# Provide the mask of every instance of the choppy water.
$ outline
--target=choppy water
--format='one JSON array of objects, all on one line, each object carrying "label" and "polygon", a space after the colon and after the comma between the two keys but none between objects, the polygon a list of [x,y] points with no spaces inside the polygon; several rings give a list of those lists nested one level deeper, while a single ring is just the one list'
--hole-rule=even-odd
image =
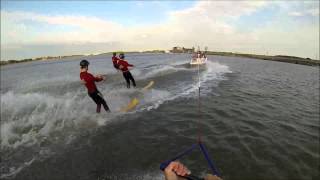
[{"label": "choppy water", "polygon": [[[129,54],[127,59],[136,66],[132,73],[137,81],[138,86],[142,87],[151,80],[156,81],[153,89],[143,93],[138,89],[126,89],[123,77],[112,68],[110,56],[96,56],[88,57],[90,64],[89,71],[95,74],[107,74],[107,80],[96,84],[113,112],[109,114],[105,113],[95,114],[95,104],[88,96],[85,88],[79,81],[79,59],[69,59],[62,61],[32,62],[1,67],[1,178],[16,179],[124,179],[164,179],[158,165],[163,161],[170,158],[196,142],[198,122],[197,99],[197,68],[191,68],[188,64],[189,56],[176,54]],[[208,65],[200,69],[201,87],[201,103],[202,107],[200,125],[204,143],[215,162],[224,179],[319,179],[319,136],[320,125],[319,114],[319,68],[285,63],[241,58],[210,56]],[[195,152],[182,160],[196,176],[208,172],[206,163],[199,152]],[[136,96],[142,101],[134,112],[127,113],[118,113],[119,109]]]}]

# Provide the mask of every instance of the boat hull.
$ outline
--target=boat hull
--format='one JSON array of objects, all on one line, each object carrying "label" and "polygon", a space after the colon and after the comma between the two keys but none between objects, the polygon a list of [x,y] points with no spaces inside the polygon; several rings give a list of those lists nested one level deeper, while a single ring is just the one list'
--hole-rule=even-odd
[{"label": "boat hull", "polygon": [[197,65],[206,64],[207,60],[207,58],[194,58],[196,59],[191,59],[190,64],[191,65]]}]

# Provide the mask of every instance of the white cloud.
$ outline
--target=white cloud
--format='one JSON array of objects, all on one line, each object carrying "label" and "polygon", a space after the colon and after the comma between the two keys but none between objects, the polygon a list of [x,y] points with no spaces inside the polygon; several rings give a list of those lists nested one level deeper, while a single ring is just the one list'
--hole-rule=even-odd
[{"label": "white cloud", "polygon": [[76,32],[54,32],[37,34],[33,43],[37,42],[38,43],[44,42],[49,43],[66,42],[80,42],[82,41],[95,42],[122,41],[127,42],[137,41],[140,37],[144,36],[144,39],[148,40],[148,37],[162,37],[164,38],[168,36],[175,39],[183,39],[188,38],[193,34],[198,33],[196,34],[211,32],[226,34],[233,33],[233,29],[230,25],[218,19],[223,18],[235,18],[238,16],[252,12],[263,5],[264,3],[260,2],[256,3],[242,1],[235,6],[232,2],[226,1],[217,2],[215,1],[201,1],[194,7],[186,10],[169,13],[171,17],[167,23],[161,25],[149,26],[139,26],[128,28],[117,23],[96,17],[74,16],[51,16],[25,12],[10,12],[2,11],[0,16],[8,21],[18,23],[28,20],[54,25],[71,26],[79,28]]},{"label": "white cloud", "polygon": [[272,3],[280,7],[284,12],[287,11],[289,16],[312,16],[316,17],[319,16],[319,3],[320,1],[292,1],[288,2],[284,1],[276,1]]},{"label": "white cloud", "polygon": [[289,14],[288,12],[289,16],[294,16],[299,17],[305,15],[301,12],[289,12]]},{"label": "white cloud", "polygon": [[319,14],[319,9],[309,9],[307,10],[306,10],[298,12],[297,11],[291,12],[288,13],[289,16],[295,16],[297,17],[306,16],[310,15],[308,16],[318,16]]},{"label": "white cloud", "polygon": [[118,26],[118,24],[113,22],[100,19],[95,17],[79,16],[55,16],[43,15],[29,12],[25,12],[17,11],[15,12],[1,11],[1,17],[9,21],[18,22],[26,20],[30,20],[35,21],[46,23],[54,25],[62,25],[77,26],[83,28],[87,28],[87,29],[100,27],[103,28],[110,26]]},{"label": "white cloud", "polygon": [[312,9],[307,10],[307,12],[306,13],[311,15],[314,16],[319,16],[319,8],[316,8]]},{"label": "white cloud", "polygon": [[[121,25],[113,22],[101,19],[95,17],[77,16],[51,16],[32,13],[26,12],[13,12],[1,11],[1,17],[4,21],[4,28],[6,28],[6,22],[11,23],[15,23],[15,26],[13,30],[11,28],[6,30],[9,33],[13,31],[17,31],[23,33],[22,29],[18,27],[26,20],[50,25],[55,26],[59,25],[61,26],[74,27],[79,29],[72,32],[53,32],[33,34],[36,37],[29,43],[62,43],[87,41],[92,42],[99,42],[114,38],[118,38],[119,34],[118,32],[121,32],[125,29]],[[37,25],[38,28],[41,28],[41,25]]]},{"label": "white cloud", "polygon": [[237,1],[239,2],[231,1],[201,1],[198,3],[193,7],[188,9],[175,12],[172,13],[173,15],[178,17],[181,16],[193,16],[197,17],[198,15],[203,16],[205,16],[209,18],[224,18],[228,17],[233,18],[237,18],[242,15],[246,15],[250,14],[254,12],[260,8],[267,5],[268,3],[264,1]]},{"label": "white cloud", "polygon": [[[153,25],[139,25],[127,27],[112,21],[95,17],[83,16],[62,16],[58,15],[54,16],[25,12],[13,12],[1,11],[1,21],[5,23],[1,28],[1,44],[11,45],[19,43],[28,44],[79,44],[106,43],[111,45],[103,51],[110,51],[118,49],[131,50],[156,49],[167,49],[177,45],[189,47],[198,45],[202,46],[209,46],[209,49],[223,51],[236,51],[254,53],[268,53],[307,56],[319,46],[319,42],[311,38],[317,37],[317,32],[320,28],[316,26],[307,27],[299,30],[300,24],[290,28],[293,32],[287,32],[282,30],[283,25],[281,20],[271,23],[266,27],[258,29],[253,29],[249,32],[242,32],[230,22],[240,20],[241,16],[247,16],[269,5],[285,7],[286,11],[293,10],[286,4],[265,2],[261,1],[199,1],[192,7],[184,10],[174,11],[169,13],[168,21],[164,23]],[[39,27],[46,25],[52,26],[73,27],[67,31],[34,31],[34,26],[23,23],[30,20],[39,24],[35,27]],[[304,12],[317,16],[320,13],[318,9],[310,9]],[[298,11],[291,11],[293,16],[299,16],[304,14]],[[301,44],[305,44],[309,42],[309,46],[301,47]]]}]

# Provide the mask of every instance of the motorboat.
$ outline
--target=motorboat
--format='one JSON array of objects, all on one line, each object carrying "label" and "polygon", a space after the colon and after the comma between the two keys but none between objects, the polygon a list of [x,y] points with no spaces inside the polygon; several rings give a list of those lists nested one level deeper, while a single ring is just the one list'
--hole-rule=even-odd
[{"label": "motorboat", "polygon": [[205,57],[201,57],[203,58],[192,58],[190,62],[190,65],[197,65],[206,64],[207,60],[207,58]]}]

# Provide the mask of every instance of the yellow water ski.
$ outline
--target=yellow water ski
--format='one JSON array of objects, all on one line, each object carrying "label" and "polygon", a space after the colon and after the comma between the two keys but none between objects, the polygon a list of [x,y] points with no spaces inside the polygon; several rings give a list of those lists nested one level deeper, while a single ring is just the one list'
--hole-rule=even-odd
[{"label": "yellow water ski", "polygon": [[122,110],[119,111],[123,112],[127,112],[134,108],[135,107],[139,104],[139,100],[137,98],[133,98],[131,101],[126,107],[120,109]]},{"label": "yellow water ski", "polygon": [[[119,111],[123,112],[127,112],[133,109],[139,104],[139,100],[137,98],[133,98],[127,106],[120,109],[122,110]],[[142,91],[145,91],[149,89],[153,86],[154,82],[155,81],[150,81],[143,89],[142,87]]]},{"label": "yellow water ski", "polygon": [[150,81],[148,85],[143,88],[142,90],[146,90],[153,86],[154,82],[155,81]]}]

